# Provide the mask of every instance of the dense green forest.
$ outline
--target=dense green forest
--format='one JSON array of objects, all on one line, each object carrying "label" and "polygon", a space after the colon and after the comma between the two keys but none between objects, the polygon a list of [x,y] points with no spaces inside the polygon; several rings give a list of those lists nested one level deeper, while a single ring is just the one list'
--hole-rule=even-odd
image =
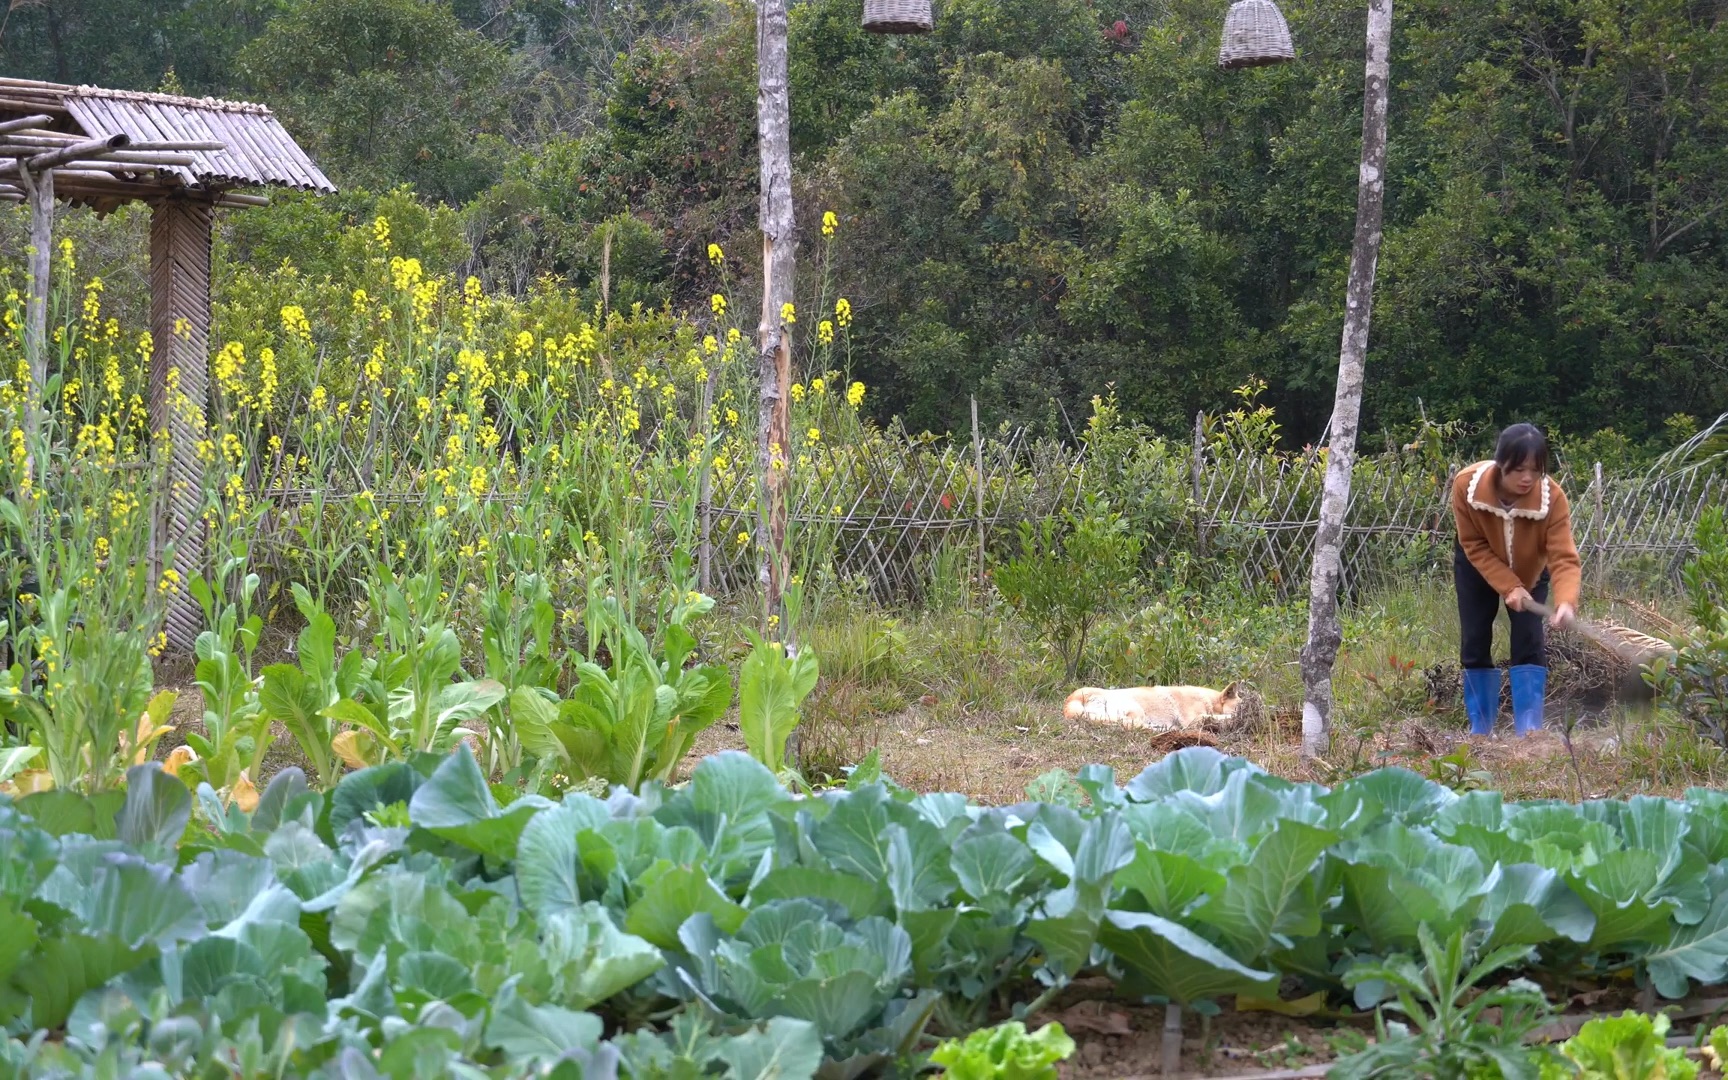
[{"label": "dense green forest", "polygon": [[[795,0],[791,16],[792,114],[800,229],[812,241],[828,208],[839,216],[831,264],[802,261],[800,295],[826,278],[853,300],[852,373],[872,386],[872,408],[918,429],[967,424],[966,396],[976,392],[988,415],[1062,431],[1081,422],[1087,399],[1114,384],[1125,413],[1176,433],[1250,377],[1260,378],[1294,442],[1316,438],[1330,409],[1355,198],[1361,110],[1363,6],[1354,0],[1289,0],[1298,63],[1228,74],[1214,65],[1225,0],[943,0],[931,36],[882,39],[860,31],[858,0]],[[495,288],[524,293],[546,277],[595,295],[602,235],[611,235],[611,300],[702,311],[717,282],[707,245],[722,244],[733,281],[748,281],[757,244],[753,10],[729,0],[13,0],[0,33],[0,68],[8,75],[266,100],[344,190],[334,199],[277,196],[272,208],[231,216],[225,254],[260,266],[289,260],[310,274],[340,257],[338,230],[405,185],[423,203],[428,255]],[[1400,0],[1395,19],[1387,223],[1369,361],[1367,429],[1397,433],[1420,415],[1481,425],[1531,417],[1571,435],[1610,428],[1634,442],[1657,442],[1728,405],[1728,43],[1720,0]]]}]

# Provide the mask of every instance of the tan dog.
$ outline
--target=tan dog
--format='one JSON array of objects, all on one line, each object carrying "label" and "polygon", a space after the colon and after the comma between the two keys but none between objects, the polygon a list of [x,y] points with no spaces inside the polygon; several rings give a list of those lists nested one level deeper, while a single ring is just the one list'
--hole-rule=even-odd
[{"label": "tan dog", "polygon": [[1110,688],[1081,687],[1067,698],[1064,708],[1065,718],[1154,730],[1197,730],[1229,721],[1240,701],[1237,684],[1232,683],[1223,691],[1194,686],[1169,686]]}]

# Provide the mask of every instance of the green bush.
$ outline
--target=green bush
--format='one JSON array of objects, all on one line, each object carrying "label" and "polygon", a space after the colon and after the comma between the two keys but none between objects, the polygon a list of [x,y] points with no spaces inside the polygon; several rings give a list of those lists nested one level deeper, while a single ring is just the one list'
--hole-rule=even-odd
[{"label": "green bush", "polygon": [[1087,639],[1102,616],[1121,604],[1132,591],[1143,541],[1106,502],[1089,500],[1083,511],[1067,513],[1061,525],[1049,518],[1036,524],[1022,521],[1019,532],[1020,553],[995,567],[995,582],[1005,601],[1062,658],[1068,678],[1076,678],[1084,662]]},{"label": "green bush", "polygon": [[1693,634],[1681,644],[1672,658],[1659,658],[1646,676],[1661,702],[1696,726],[1700,733],[1718,745],[1728,747],[1728,530],[1722,508],[1715,507],[1704,512],[1695,533],[1698,552],[1683,571],[1690,616],[1697,626]]}]

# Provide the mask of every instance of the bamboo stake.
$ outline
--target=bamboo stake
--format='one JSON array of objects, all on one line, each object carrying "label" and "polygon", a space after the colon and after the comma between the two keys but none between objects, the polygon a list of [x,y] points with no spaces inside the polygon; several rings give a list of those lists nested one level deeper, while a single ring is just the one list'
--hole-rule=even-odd
[{"label": "bamboo stake", "polygon": [[984,473],[977,401],[975,395],[970,398],[975,472],[976,470],[975,499],[977,526],[977,571],[976,578],[978,595],[982,595],[985,579],[986,545],[984,518]]}]

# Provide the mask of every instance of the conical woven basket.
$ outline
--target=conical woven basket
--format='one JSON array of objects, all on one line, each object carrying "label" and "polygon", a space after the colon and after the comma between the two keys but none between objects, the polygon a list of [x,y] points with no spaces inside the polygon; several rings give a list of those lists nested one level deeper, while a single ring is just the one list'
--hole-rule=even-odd
[{"label": "conical woven basket", "polygon": [[1272,0],[1236,0],[1229,9],[1225,21],[1219,56],[1219,66],[1229,69],[1263,66],[1293,60],[1295,55],[1289,28],[1280,10]]},{"label": "conical woven basket", "polygon": [[931,0],[864,0],[862,26],[868,32],[883,34],[908,34],[929,32],[934,28]]}]

